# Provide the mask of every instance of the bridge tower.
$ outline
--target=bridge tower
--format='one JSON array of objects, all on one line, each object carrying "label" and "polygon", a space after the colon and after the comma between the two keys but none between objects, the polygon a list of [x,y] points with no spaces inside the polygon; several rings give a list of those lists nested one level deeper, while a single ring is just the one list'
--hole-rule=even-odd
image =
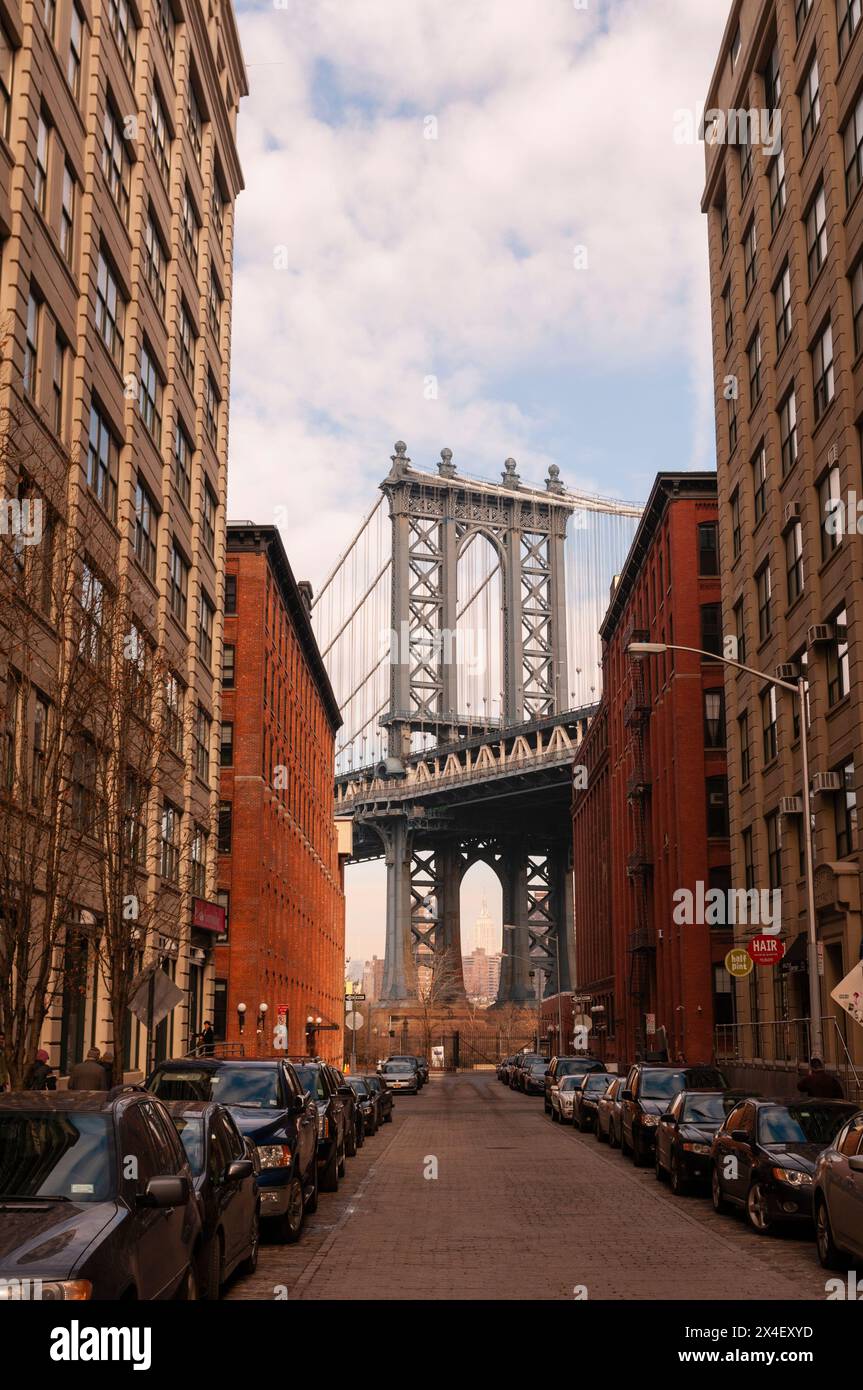
[{"label": "bridge tower", "polygon": [[[569,708],[564,544],[574,501],[567,496],[555,465],[550,466],[544,491],[523,486],[514,460],[507,458],[499,485],[459,477],[450,450],[443,449],[436,474],[413,470],[404,442],[398,441],[382,489],[388,503],[392,527],[392,563],[389,709],[379,722],[387,728],[387,756],[377,773],[398,780],[412,754],[429,744],[446,749],[475,734],[485,724],[485,734],[552,721]],[[460,886],[466,870],[480,858],[491,865],[502,885],[505,929],[499,1001],[525,1002],[534,996],[538,978],[546,994],[571,987],[574,975],[569,818],[562,816],[559,832],[535,835],[512,814],[508,822],[485,826],[480,804],[470,833],[403,800],[373,821],[383,846],[387,870],[387,915],[383,999],[402,1002],[416,997],[418,966],[431,970],[436,1001],[464,996],[460,920]],[[501,594],[501,693],[499,718],[492,719],[459,707],[459,559],[478,534],[492,546]]]}]

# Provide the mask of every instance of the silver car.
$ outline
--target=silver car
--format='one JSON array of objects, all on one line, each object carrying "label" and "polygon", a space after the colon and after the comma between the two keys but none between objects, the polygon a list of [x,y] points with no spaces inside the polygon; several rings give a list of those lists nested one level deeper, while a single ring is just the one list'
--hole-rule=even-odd
[{"label": "silver car", "polygon": [[566,1123],[573,1123],[573,1105],[576,1091],[584,1078],[584,1074],[572,1073],[563,1076],[552,1085],[550,1093],[551,1103],[551,1120]]},{"label": "silver car", "polygon": [[822,1265],[829,1269],[845,1268],[848,1258],[863,1260],[863,1110],[855,1115],[841,1128],[832,1142],[818,1157],[814,1176],[813,1213],[815,1219],[817,1252]]}]

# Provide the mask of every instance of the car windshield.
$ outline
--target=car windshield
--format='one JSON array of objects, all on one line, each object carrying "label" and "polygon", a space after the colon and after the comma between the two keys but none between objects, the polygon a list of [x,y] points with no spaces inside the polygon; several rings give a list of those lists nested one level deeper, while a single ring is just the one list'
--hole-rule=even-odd
[{"label": "car windshield", "polygon": [[369,1077],[366,1083],[371,1091],[378,1092],[381,1088],[381,1084],[379,1078],[375,1077]]},{"label": "car windshield", "polygon": [[357,1095],[363,1095],[363,1096],[368,1094],[368,1086],[361,1078],[349,1077],[348,1082]]},{"label": "car windshield", "polygon": [[544,1063],[532,1063],[530,1067],[531,1075],[544,1076],[546,1069],[546,1064]]},{"label": "car windshield", "polygon": [[326,1100],[327,1094],[324,1086],[320,1069],[312,1066],[296,1066],[295,1070],[303,1090],[308,1091],[317,1100]]},{"label": "car windshield", "polygon": [[639,1097],[643,1099],[658,1099],[671,1098],[681,1090],[685,1088],[685,1077],[681,1071],[647,1070],[642,1075]]},{"label": "car windshield", "polygon": [[418,1060],[412,1055],[404,1055],[388,1059],[389,1062],[405,1062],[413,1066],[415,1066]]},{"label": "car windshield", "polygon": [[558,1062],[557,1069],[557,1076],[560,1077],[575,1073],[580,1071],[584,1073],[584,1065],[583,1061],[577,1058],[566,1060]]},{"label": "car windshield", "polygon": [[610,1083],[610,1077],[602,1073],[592,1073],[587,1075],[584,1086],[585,1092],[598,1093],[604,1093]]},{"label": "car windshield", "polygon": [[562,1078],[559,1085],[559,1091],[571,1091],[579,1087],[584,1078],[584,1074],[572,1073]]},{"label": "car windshield", "polygon": [[722,1094],[708,1095],[696,1095],[687,1095],[682,1116],[682,1121],[695,1123],[706,1122],[715,1122],[720,1123],[724,1120],[729,1108],[729,1104],[737,1104],[736,1099],[730,1102]]},{"label": "car windshield", "polygon": [[826,1146],[849,1116],[847,1111],[802,1103],[789,1106],[763,1106],[758,1113],[758,1139],[762,1144],[819,1143]]},{"label": "car windshield", "polygon": [[407,1062],[389,1062],[384,1064],[383,1071],[388,1074],[411,1074],[414,1070],[413,1066]]},{"label": "car windshield", "polygon": [[13,1113],[0,1113],[0,1201],[14,1197],[65,1198],[75,1202],[101,1202],[113,1197],[115,1189],[115,1168],[113,1138],[109,1116],[99,1113],[52,1111],[20,1111]]},{"label": "car windshield", "polygon": [[197,1177],[203,1170],[203,1116],[176,1116],[172,1118],[182,1143],[193,1174]]},{"label": "car windshield", "polygon": [[236,1066],[229,1063],[214,1069],[196,1068],[173,1069],[157,1072],[148,1088],[162,1099],[195,1100],[217,1100],[225,1105],[260,1109],[281,1107],[277,1069],[273,1067]]}]

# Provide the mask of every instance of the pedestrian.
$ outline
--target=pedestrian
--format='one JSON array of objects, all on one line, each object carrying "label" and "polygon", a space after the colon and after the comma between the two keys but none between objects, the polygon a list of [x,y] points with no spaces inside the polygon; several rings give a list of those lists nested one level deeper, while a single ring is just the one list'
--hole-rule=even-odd
[{"label": "pedestrian", "polygon": [[9,1075],[8,1068],[5,1057],[5,1035],[0,1034],[0,1093],[5,1092],[9,1084]]},{"label": "pedestrian", "polygon": [[809,1070],[797,1081],[798,1090],[809,1095],[813,1098],[831,1098],[844,1099],[843,1089],[838,1077],[826,1071],[823,1060],[816,1056],[810,1057]]},{"label": "pedestrian", "polygon": [[100,1063],[100,1054],[98,1048],[93,1047],[88,1050],[86,1060],[74,1063],[70,1070],[68,1084],[68,1090],[102,1091],[107,1089],[104,1067]]},{"label": "pedestrian", "polygon": [[114,1057],[112,1051],[107,1051],[102,1054],[99,1060],[105,1074],[106,1085],[109,1090],[113,1085],[113,1071]]},{"label": "pedestrian", "polygon": [[204,1056],[212,1056],[214,1051],[214,1031],[211,1022],[208,1020],[204,1022],[200,1037],[200,1042]]},{"label": "pedestrian", "polygon": [[28,1069],[25,1079],[24,1090],[56,1090],[56,1076],[49,1062],[49,1055],[46,1050],[41,1049],[36,1052],[35,1059]]}]

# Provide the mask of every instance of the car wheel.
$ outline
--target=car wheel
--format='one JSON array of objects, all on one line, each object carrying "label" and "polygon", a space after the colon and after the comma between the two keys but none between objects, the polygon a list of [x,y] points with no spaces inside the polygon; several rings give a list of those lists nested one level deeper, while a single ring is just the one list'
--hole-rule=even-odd
[{"label": "car wheel", "polygon": [[339,1153],[335,1145],[323,1171],[318,1173],[318,1182],[319,1190],[323,1192],[337,1192],[339,1184]]},{"label": "car wheel", "polygon": [[816,1244],[819,1261],[824,1268],[830,1270],[842,1269],[844,1264],[842,1257],[834,1242],[827,1204],[825,1199],[820,1194],[816,1200],[815,1218],[816,1236]]},{"label": "car wheel", "polygon": [[670,1183],[672,1192],[677,1196],[681,1196],[686,1193],[688,1185],[687,1179],[684,1177],[681,1163],[679,1158],[676,1154],[672,1155],[670,1175]]},{"label": "car wheel", "polygon": [[718,1167],[714,1165],[711,1178],[711,1194],[714,1211],[720,1214],[724,1213],[727,1209],[727,1203],[723,1195],[719,1175]]},{"label": "car wheel", "polygon": [[644,1166],[646,1161],[646,1154],[643,1146],[636,1131],[633,1129],[632,1157],[634,1165],[637,1168]]},{"label": "car wheel", "polygon": [[609,1136],[604,1131],[598,1117],[595,1132],[596,1139],[600,1143],[609,1142]]},{"label": "car wheel", "polygon": [[552,1122],[559,1122],[560,1117],[558,1111],[552,1105],[550,1112]]},{"label": "car wheel", "polygon": [[298,1173],[294,1173],[291,1178],[288,1193],[288,1204],[287,1211],[273,1223],[276,1237],[281,1243],[293,1244],[299,1240],[302,1230],[304,1218],[304,1205],[302,1187]]},{"label": "car wheel", "polygon": [[356,1141],[355,1152],[364,1145],[366,1135],[365,1122],[362,1120],[356,1133]]},{"label": "car wheel", "polygon": [[760,1234],[770,1233],[774,1224],[768,1212],[766,1197],[760,1183],[756,1181],[751,1186],[747,1195],[746,1210],[748,1222],[753,1229]]},{"label": "car wheel", "polygon": [[384,1118],[384,1123],[391,1123],[393,1119],[393,1113],[391,1108],[387,1113]]},{"label": "car wheel", "polygon": [[546,1098],[544,1101],[544,1110],[546,1114],[550,1114],[552,1111],[552,1107]]},{"label": "car wheel", "polygon": [[617,1134],[613,1121],[610,1121],[609,1126],[608,1139],[609,1147],[612,1149],[617,1149],[619,1145]]},{"label": "car wheel", "polygon": [[256,1271],[258,1263],[260,1236],[260,1225],[259,1212],[256,1207],[253,1217],[253,1222],[250,1234],[249,1253],[239,1265],[237,1270],[243,1275],[253,1275]]},{"label": "car wheel", "polygon": [[347,1156],[352,1157],[356,1156],[358,1145],[356,1131],[355,1127],[351,1127],[346,1135],[344,1151]]},{"label": "car wheel", "polygon": [[313,1214],[318,1210],[319,1190],[317,1160],[315,1155],[312,1164],[312,1190],[305,1203],[305,1211],[309,1214]]},{"label": "car wheel", "polygon": [[201,1290],[201,1297],[208,1300],[218,1300],[223,1281],[223,1256],[220,1230],[216,1231],[205,1249],[205,1256],[200,1265],[201,1276],[199,1280],[199,1286]]},{"label": "car wheel", "polygon": [[661,1182],[665,1181],[665,1171],[661,1162],[660,1155],[659,1145],[657,1141],[655,1148],[655,1173],[657,1180]]},{"label": "car wheel", "polygon": [[588,1132],[590,1128],[590,1120],[586,1117],[582,1117],[580,1113],[578,1124],[579,1131],[582,1133]]},{"label": "car wheel", "polygon": [[344,1144],[343,1146],[338,1159],[337,1174],[340,1179],[345,1176],[346,1166],[346,1152]]},{"label": "car wheel", "polygon": [[188,1268],[184,1279],[181,1285],[179,1296],[180,1301],[197,1301],[199,1297],[199,1287],[194,1265],[190,1264]]}]

